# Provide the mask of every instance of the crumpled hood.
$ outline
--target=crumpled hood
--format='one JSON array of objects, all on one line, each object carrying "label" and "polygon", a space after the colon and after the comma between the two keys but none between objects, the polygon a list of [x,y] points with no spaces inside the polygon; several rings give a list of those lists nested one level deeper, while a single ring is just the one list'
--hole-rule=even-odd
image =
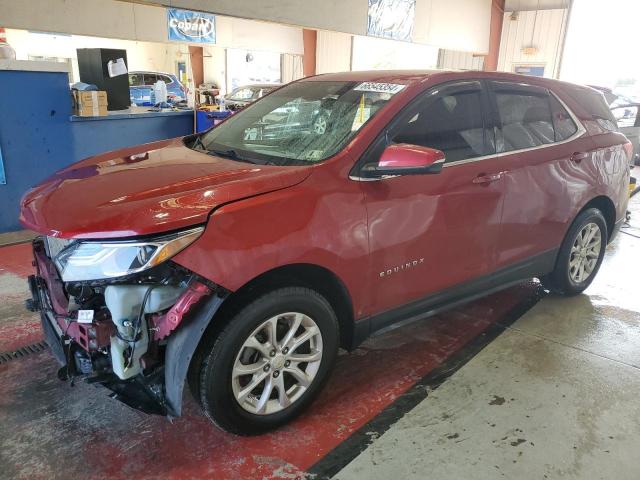
[{"label": "crumpled hood", "polygon": [[86,159],[61,170],[25,194],[22,200],[20,220],[25,227],[43,234],[65,238],[87,238],[100,239],[137,236],[166,232],[206,222],[211,209],[225,203],[285,188],[302,182],[311,172],[311,167],[290,167],[262,166],[215,157],[186,148],[181,139],[173,139],[110,152]]}]

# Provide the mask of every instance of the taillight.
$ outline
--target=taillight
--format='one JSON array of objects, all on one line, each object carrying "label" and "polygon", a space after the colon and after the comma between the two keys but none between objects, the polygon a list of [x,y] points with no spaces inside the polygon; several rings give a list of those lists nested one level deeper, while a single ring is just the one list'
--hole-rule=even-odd
[{"label": "taillight", "polygon": [[629,162],[631,162],[633,153],[633,144],[629,141],[623,145],[623,146],[628,158]]}]

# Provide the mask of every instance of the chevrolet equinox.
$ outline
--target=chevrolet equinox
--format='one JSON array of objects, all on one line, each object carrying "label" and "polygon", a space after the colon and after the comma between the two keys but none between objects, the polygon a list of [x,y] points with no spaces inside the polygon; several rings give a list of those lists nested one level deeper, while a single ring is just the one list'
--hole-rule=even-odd
[{"label": "chevrolet equinox", "polygon": [[277,89],[207,132],[96,155],[65,168],[27,192],[21,203],[22,225],[41,234],[33,243],[36,274],[30,277],[30,309],[40,312],[45,337],[62,368],[58,374],[63,379],[82,376],[111,390],[114,396],[136,409],[173,417],[181,415],[183,388],[186,382],[208,417],[219,427],[238,434],[256,434],[287,423],[309,405],[327,379],[340,347],[352,349],[373,333],[400,320],[445,309],[537,276],[548,290],[571,296],[587,289],[600,267],[606,247],[622,224],[626,207],[631,145],[619,131],[601,93],[589,88],[552,80],[489,72],[378,71],[321,75],[294,82]]}]

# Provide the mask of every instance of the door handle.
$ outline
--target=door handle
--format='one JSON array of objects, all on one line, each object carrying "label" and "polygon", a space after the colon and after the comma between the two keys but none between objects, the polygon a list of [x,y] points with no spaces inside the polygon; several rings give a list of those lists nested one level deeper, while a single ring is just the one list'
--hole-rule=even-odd
[{"label": "door handle", "polygon": [[472,182],[475,184],[487,184],[500,180],[506,172],[499,172],[499,173],[480,175],[474,178]]},{"label": "door handle", "polygon": [[575,152],[571,155],[570,160],[573,162],[578,164],[583,160],[587,159],[589,157],[589,153],[585,152]]}]

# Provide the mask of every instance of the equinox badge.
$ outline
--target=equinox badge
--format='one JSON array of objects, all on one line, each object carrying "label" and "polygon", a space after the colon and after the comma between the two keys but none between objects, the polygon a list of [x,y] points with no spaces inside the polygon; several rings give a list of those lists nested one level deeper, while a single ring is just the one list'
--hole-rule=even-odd
[{"label": "equinox badge", "polygon": [[419,265],[424,263],[424,257],[419,259],[413,260],[407,262],[403,264],[386,270],[379,273],[379,277],[382,278],[389,276],[395,273],[399,273],[399,272],[413,268]]}]

